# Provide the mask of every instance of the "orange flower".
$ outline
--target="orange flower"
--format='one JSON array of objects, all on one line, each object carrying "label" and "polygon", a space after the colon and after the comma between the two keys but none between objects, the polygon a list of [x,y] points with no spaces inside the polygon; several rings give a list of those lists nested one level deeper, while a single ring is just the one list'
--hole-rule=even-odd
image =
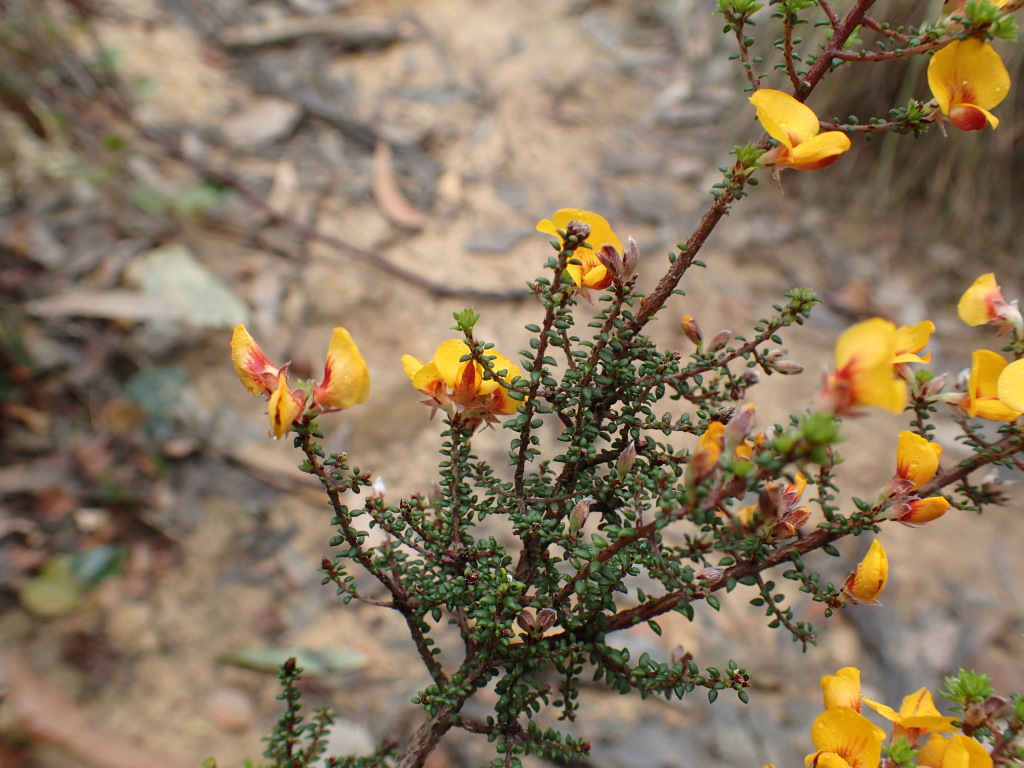
[{"label": "orange flower", "polygon": [[893,742],[902,736],[912,746],[916,746],[924,734],[930,732],[952,732],[957,730],[955,717],[942,716],[935,706],[931,693],[925,687],[903,698],[899,713],[886,705],[874,701],[866,697],[862,697],[864,702],[881,715],[894,723],[892,738]]},{"label": "orange flower", "polygon": [[874,405],[896,413],[902,412],[906,399],[907,386],[905,381],[896,377],[893,364],[896,341],[896,328],[893,323],[878,317],[855,325],[842,334],[837,342],[835,354],[837,370],[826,376],[816,409],[840,415],[852,415],[857,406]]},{"label": "orange flower", "polygon": [[989,44],[977,39],[954,41],[933,55],[928,68],[928,80],[930,88],[942,114],[956,127],[966,131],[982,130],[987,122],[995,129],[999,124],[998,119],[989,111],[1003,101],[1009,91],[1010,77],[999,55]]},{"label": "orange flower", "polygon": [[608,244],[619,254],[623,254],[623,246],[607,221],[599,215],[582,209],[561,209],[554,214],[550,220],[543,220],[537,224],[537,231],[559,238],[558,229],[566,231],[571,222],[581,222],[589,231],[585,238],[585,242],[593,247],[587,247],[581,242],[574,251],[566,268],[566,272],[577,286],[577,294],[589,298],[589,290],[603,290],[612,284],[613,276],[595,252]]},{"label": "orange flower", "polygon": [[884,549],[880,541],[876,539],[872,543],[864,558],[854,571],[847,579],[843,587],[843,591],[850,603],[861,603],[877,605],[877,598],[882,592],[886,586],[888,574],[888,560]]},{"label": "orange flower", "polygon": [[482,365],[471,359],[463,361],[462,358],[470,355],[470,348],[464,340],[450,339],[438,346],[433,360],[425,365],[413,356],[405,354],[402,359],[403,367],[416,389],[429,397],[424,403],[434,408],[441,407],[451,416],[467,420],[485,420],[492,423],[496,416],[513,414],[521,402],[508,396],[508,386],[521,376],[520,369],[507,358],[489,349],[484,354],[492,358],[490,364],[496,376],[485,378]]},{"label": "orange flower", "polygon": [[1014,329],[1019,337],[1023,335],[1024,323],[1016,301],[1007,303],[992,273],[986,273],[978,278],[959,300],[957,308],[959,318],[969,325],[976,326],[988,324],[1000,328],[1000,335],[1010,328]]},{"label": "orange flower", "polygon": [[917,766],[931,768],[993,768],[993,761],[987,750],[978,742],[960,733],[954,733],[949,740],[934,732],[918,755]]},{"label": "orange flower", "polygon": [[819,134],[820,125],[817,117],[811,109],[793,97],[783,92],[770,89],[759,89],[750,98],[750,102],[755,105],[758,119],[767,133],[780,145],[762,155],[760,161],[765,165],[781,168],[788,167],[798,170],[812,170],[825,167],[835,162],[839,156],[850,148],[850,138],[844,133],[837,130]]},{"label": "orange flower", "polygon": [[812,743],[818,751],[807,756],[804,761],[807,768],[877,768],[881,758],[881,749],[886,733],[853,709],[845,706],[837,706],[822,713],[815,719],[811,731]]}]

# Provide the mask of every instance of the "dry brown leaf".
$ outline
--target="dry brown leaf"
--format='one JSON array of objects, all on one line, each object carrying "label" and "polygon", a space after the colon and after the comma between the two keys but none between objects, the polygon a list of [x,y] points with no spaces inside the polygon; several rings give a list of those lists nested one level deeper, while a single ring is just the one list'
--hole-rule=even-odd
[{"label": "dry brown leaf", "polygon": [[26,732],[35,740],[56,744],[98,768],[186,768],[185,764],[176,762],[127,742],[113,734],[100,731],[86,716],[83,711],[38,675],[24,657],[15,652],[7,657],[4,667],[7,689],[7,700],[17,714]]},{"label": "dry brown leaf", "polygon": [[422,229],[428,221],[427,215],[412,205],[404,196],[399,188],[395,177],[390,146],[385,141],[378,141],[374,153],[373,186],[374,197],[383,214],[395,224],[410,229]]}]

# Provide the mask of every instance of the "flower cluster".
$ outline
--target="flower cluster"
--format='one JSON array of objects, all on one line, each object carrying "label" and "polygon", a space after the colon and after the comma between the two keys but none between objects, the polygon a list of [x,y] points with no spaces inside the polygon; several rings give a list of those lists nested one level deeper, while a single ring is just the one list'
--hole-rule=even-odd
[{"label": "flower cluster", "polygon": [[287,373],[290,363],[278,367],[272,364],[241,323],[234,329],[231,342],[232,360],[235,371],[243,385],[254,395],[269,397],[268,410],[271,432],[276,439],[282,438],[296,422],[308,415],[343,410],[365,401],[369,395],[370,386],[368,369],[357,346],[345,328],[334,328],[326,359],[323,378],[318,382],[312,382],[294,389],[288,384]]},{"label": "flower cluster", "polygon": [[825,711],[816,718],[811,729],[811,741],[816,751],[805,758],[806,768],[878,768],[882,763],[882,750],[887,734],[862,713],[862,703],[893,724],[889,744],[899,747],[906,756],[899,764],[907,766],[916,754],[916,766],[935,768],[993,768],[992,758],[979,742],[959,732],[956,718],[942,715],[936,707],[931,692],[923,688],[903,698],[899,711],[863,696],[860,689],[860,670],[853,667],[847,667],[821,679]]}]

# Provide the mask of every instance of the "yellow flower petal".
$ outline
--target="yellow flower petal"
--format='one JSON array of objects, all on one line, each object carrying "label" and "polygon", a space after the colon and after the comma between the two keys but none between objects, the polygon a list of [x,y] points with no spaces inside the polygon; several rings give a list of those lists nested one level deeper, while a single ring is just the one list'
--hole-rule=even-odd
[{"label": "yellow flower petal", "polygon": [[[454,391],[458,389],[460,384],[465,386],[464,378],[467,366],[471,366],[471,361],[461,362],[461,358],[470,354],[470,350],[465,341],[458,339],[450,339],[441,343],[435,351],[434,362],[446,385]],[[474,381],[479,382],[478,373]]]},{"label": "yellow flower petal", "polygon": [[836,764],[834,760],[824,757],[829,753],[836,754],[853,768],[877,768],[881,755],[882,744],[886,733],[872,723],[868,719],[851,708],[839,706],[828,710],[818,715],[811,727],[811,741],[820,754],[817,759],[818,768]]},{"label": "yellow flower petal", "polygon": [[923,768],[992,768],[993,762],[987,750],[975,740],[956,732],[948,740],[935,732],[918,754],[917,765]]},{"label": "yellow flower petal", "polygon": [[1013,411],[1024,412],[1024,359],[1012,362],[1003,369],[997,380],[997,395],[1002,404]]},{"label": "yellow flower petal", "polygon": [[861,707],[860,686],[860,669],[853,667],[846,667],[837,671],[835,675],[826,675],[821,678],[820,683],[824,698],[824,706],[826,710],[842,706],[847,707],[859,712]]},{"label": "yellow flower petal", "polygon": [[993,273],[986,273],[978,278],[959,300],[957,309],[960,319],[967,324],[973,326],[985,325],[995,318],[994,302],[1003,298],[1000,288],[996,281]]},{"label": "yellow flower petal", "polygon": [[931,321],[924,321],[915,325],[900,326],[896,331],[893,344],[893,363],[897,364],[910,362],[929,363],[931,357],[930,353],[922,357],[917,354],[929,343],[931,334],[935,332],[935,324]]},{"label": "yellow flower petal", "polygon": [[755,106],[758,120],[769,135],[791,149],[817,135],[819,131],[819,121],[813,110],[790,95],[777,90],[767,89],[759,89],[748,99]]},{"label": "yellow flower petal", "polygon": [[248,391],[255,395],[270,395],[276,385],[279,369],[272,364],[242,324],[238,324],[233,331],[231,342],[232,363],[236,374]]},{"label": "yellow flower petal", "polygon": [[902,701],[899,714],[902,719],[901,724],[908,727],[924,728],[933,731],[943,731],[952,732],[958,730],[953,724],[958,718],[942,716],[935,706],[932,695],[928,689],[923,687],[916,692],[905,697]]},{"label": "yellow flower petal", "polygon": [[401,359],[404,371],[410,379],[414,379],[417,372],[424,367],[424,364],[418,359],[406,353]]},{"label": "yellow flower petal", "polygon": [[929,522],[939,518],[949,510],[950,502],[942,496],[935,496],[909,502],[907,512],[899,516],[898,521],[911,527]]},{"label": "yellow flower petal", "polygon": [[[995,421],[1012,421],[1022,414],[1002,403],[998,394],[998,383],[1000,376],[1008,365],[1005,359],[998,353],[988,350],[975,350],[972,356],[972,367],[968,387],[968,396],[965,406],[968,415]],[[1006,385],[1012,396],[1014,389],[1009,378]]]},{"label": "yellow flower petal", "polygon": [[346,329],[340,327],[333,329],[332,338],[326,358],[323,380],[313,390],[313,399],[322,411],[344,410],[365,401],[369,397],[370,385],[368,369],[359,349]]},{"label": "yellow flower petal", "polygon": [[272,433],[277,439],[281,439],[288,431],[301,412],[304,404],[292,391],[289,387],[284,372],[280,372],[278,386],[271,395],[268,405],[268,413]]},{"label": "yellow flower petal", "polygon": [[801,142],[788,152],[788,165],[797,170],[814,170],[827,166],[836,160],[839,155],[849,150],[851,146],[851,142],[847,134],[839,131],[830,131],[810,137]]},{"label": "yellow flower petal", "polygon": [[432,361],[425,365],[421,366],[411,378],[414,387],[418,390],[428,393],[439,382],[444,383],[435,363]]},{"label": "yellow flower petal", "polygon": [[897,452],[897,474],[905,480],[910,480],[914,484],[909,490],[916,490],[930,480],[938,470],[940,456],[943,448],[937,443],[932,443],[914,432],[904,431],[899,434]]}]

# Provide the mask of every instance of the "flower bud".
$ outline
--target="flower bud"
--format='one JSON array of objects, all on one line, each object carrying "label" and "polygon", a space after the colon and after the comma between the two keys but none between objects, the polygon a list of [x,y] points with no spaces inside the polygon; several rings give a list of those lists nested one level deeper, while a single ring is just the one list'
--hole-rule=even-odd
[{"label": "flower bud", "polygon": [[782,360],[786,358],[788,354],[788,350],[786,349],[778,348],[767,351],[764,355],[764,359],[769,362],[774,362]]},{"label": "flower bud", "polygon": [[781,360],[773,366],[775,371],[784,375],[793,375],[801,373],[804,369],[804,366],[792,360]]},{"label": "flower bud", "polygon": [[573,508],[569,516],[569,535],[571,539],[575,540],[578,536],[590,512],[590,507],[592,499],[588,496],[580,500]]},{"label": "flower bud", "polygon": [[590,225],[581,221],[570,221],[566,227],[566,233],[567,239],[571,237],[576,237],[578,243],[582,244],[590,237],[591,231]]},{"label": "flower bud", "polygon": [[708,566],[699,570],[694,574],[696,579],[703,582],[708,585],[717,583],[722,577],[722,570],[716,567],[712,567]]},{"label": "flower bud", "polygon": [[554,625],[557,618],[557,612],[553,609],[548,607],[540,610],[537,615],[536,620],[536,628],[539,633],[543,633]]},{"label": "flower bud", "polygon": [[752,429],[755,418],[755,408],[754,403],[747,403],[728,422],[724,431],[724,448],[727,453],[733,451],[747,439]]},{"label": "flower bud", "polygon": [[595,250],[595,255],[616,281],[619,281],[623,268],[623,263],[622,258],[616,248],[610,244],[603,244],[600,248]]},{"label": "flower bud", "polygon": [[637,268],[640,256],[639,247],[633,238],[629,237],[624,248],[623,261],[623,266],[621,276],[621,280],[624,282],[628,281],[635,273]]},{"label": "flower bud", "polygon": [[681,321],[682,330],[689,340],[699,347],[702,343],[703,337],[700,328],[698,324],[692,315],[685,315]]},{"label": "flower bud", "polygon": [[713,336],[709,344],[709,352],[716,352],[724,348],[732,339],[732,332],[729,330],[721,330]]},{"label": "flower bud", "polygon": [[934,377],[922,385],[921,392],[923,397],[928,397],[940,394],[945,387],[949,376],[948,372],[943,373]]},{"label": "flower bud", "polygon": [[537,628],[536,620],[532,611],[528,609],[525,609],[516,616],[516,623],[525,631],[533,635]]},{"label": "flower bud", "polygon": [[370,497],[374,498],[383,499],[386,492],[386,485],[384,479],[379,475],[374,481],[372,488],[374,489]]},{"label": "flower bud", "polygon": [[637,455],[635,441],[631,440],[627,446],[619,455],[616,462],[616,470],[617,478],[621,480],[632,470],[635,464]]},{"label": "flower bud", "polygon": [[744,385],[749,388],[759,383],[760,379],[760,375],[758,371],[754,369],[746,369],[743,374]]}]

